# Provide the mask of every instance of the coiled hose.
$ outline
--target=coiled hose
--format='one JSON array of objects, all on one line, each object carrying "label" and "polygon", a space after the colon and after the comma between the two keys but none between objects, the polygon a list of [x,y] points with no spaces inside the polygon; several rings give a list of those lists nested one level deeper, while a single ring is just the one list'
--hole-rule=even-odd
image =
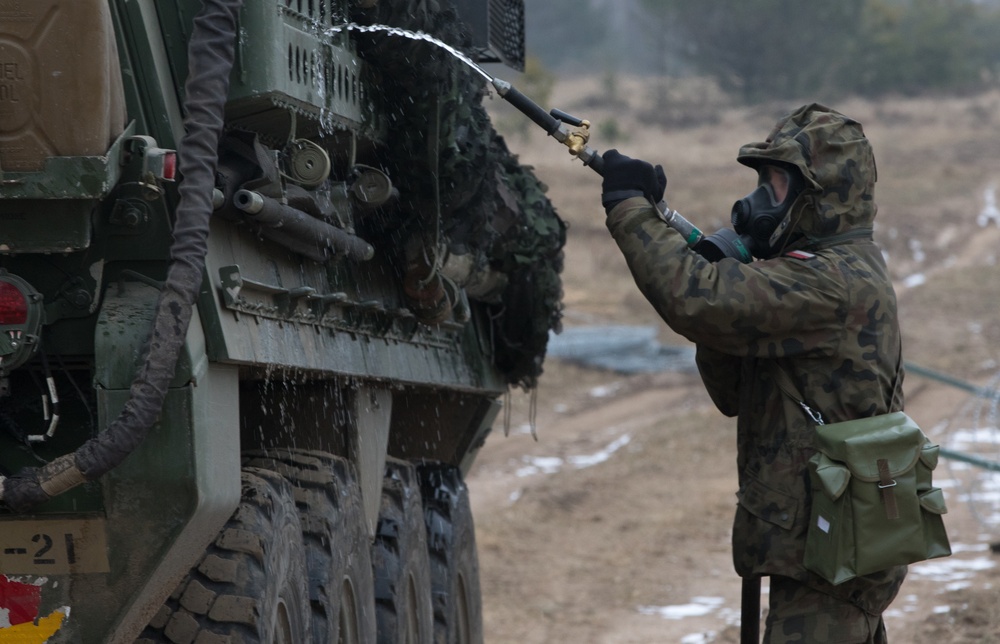
[{"label": "coiled hose", "polygon": [[189,47],[189,73],[185,88],[185,132],[179,148],[178,160],[183,177],[170,251],[171,261],[166,282],[160,295],[145,363],[130,386],[130,396],[122,411],[105,432],[89,440],[74,452],[59,457],[41,468],[25,468],[12,477],[0,478],[0,503],[17,512],[25,512],[38,504],[90,480],[94,480],[116,467],[139,446],[160,414],[192,316],[192,307],[202,283],[217,162],[217,150],[224,123],[224,110],[234,58],[237,16],[243,0],[205,0],[195,20]]}]

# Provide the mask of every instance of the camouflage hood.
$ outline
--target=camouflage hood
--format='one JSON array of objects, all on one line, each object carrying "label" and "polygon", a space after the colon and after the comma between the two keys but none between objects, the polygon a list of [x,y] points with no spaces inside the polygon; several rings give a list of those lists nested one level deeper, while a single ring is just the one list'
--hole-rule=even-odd
[{"label": "camouflage hood", "polygon": [[811,242],[859,229],[871,229],[877,208],[874,199],[874,187],[877,177],[876,167],[872,149],[860,123],[832,109],[814,103],[800,108],[781,119],[764,142],[749,143],[740,148],[737,160],[754,169],[765,163],[774,162],[795,165],[805,178],[805,188],[790,212],[792,231],[803,233]]}]

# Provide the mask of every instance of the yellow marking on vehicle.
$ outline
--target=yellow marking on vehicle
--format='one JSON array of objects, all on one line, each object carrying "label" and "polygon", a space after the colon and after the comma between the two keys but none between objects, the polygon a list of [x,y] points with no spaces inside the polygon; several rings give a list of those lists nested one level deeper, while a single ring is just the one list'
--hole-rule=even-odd
[{"label": "yellow marking on vehicle", "polygon": [[38,619],[38,625],[28,622],[5,628],[0,630],[0,640],[6,644],[43,644],[59,630],[68,612],[68,608],[64,607],[56,610],[46,617]]}]

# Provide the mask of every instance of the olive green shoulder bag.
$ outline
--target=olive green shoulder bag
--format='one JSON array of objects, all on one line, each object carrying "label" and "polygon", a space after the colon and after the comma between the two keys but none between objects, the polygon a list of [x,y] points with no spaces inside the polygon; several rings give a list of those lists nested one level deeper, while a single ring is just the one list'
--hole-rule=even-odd
[{"label": "olive green shoulder bag", "polygon": [[[821,415],[807,405],[784,369],[778,364],[776,378],[779,389],[801,406],[816,426],[815,453],[808,464],[812,493],[812,508],[806,543],[804,566],[834,584],[892,567],[950,555],[951,551],[942,516],[947,512],[943,492],[932,484],[932,472],[937,465],[939,446],[932,444],[915,422],[902,411],[825,425]],[[898,369],[890,409],[895,407],[900,377]]]}]

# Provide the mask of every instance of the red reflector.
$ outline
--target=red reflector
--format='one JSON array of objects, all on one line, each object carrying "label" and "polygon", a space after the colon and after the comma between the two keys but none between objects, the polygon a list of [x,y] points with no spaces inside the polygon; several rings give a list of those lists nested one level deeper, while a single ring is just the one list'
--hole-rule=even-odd
[{"label": "red reflector", "polygon": [[170,151],[165,153],[163,161],[163,174],[162,178],[169,181],[174,181],[176,176],[177,162],[177,157],[176,152]]},{"label": "red reflector", "polygon": [[[0,608],[7,610],[7,621],[10,627],[33,622],[38,617],[41,598],[41,587],[9,580],[6,576],[0,576]],[[18,635],[13,635],[14,640],[19,640]]]},{"label": "red reflector", "polygon": [[15,286],[8,282],[0,280],[0,325],[15,325],[27,323],[28,311],[28,304],[25,295]]}]

